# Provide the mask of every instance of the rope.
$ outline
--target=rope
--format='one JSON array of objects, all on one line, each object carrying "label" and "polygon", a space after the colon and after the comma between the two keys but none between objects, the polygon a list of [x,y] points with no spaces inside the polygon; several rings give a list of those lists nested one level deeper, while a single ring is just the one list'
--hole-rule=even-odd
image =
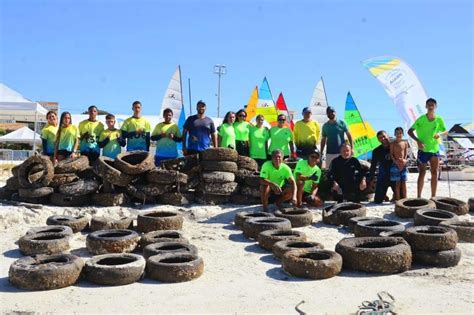
[{"label": "rope", "polygon": [[[377,315],[396,314],[395,310],[394,302],[395,304],[395,298],[389,293],[385,291],[377,292],[378,300],[371,301],[363,301],[360,307],[359,305],[359,309],[356,314],[359,315]],[[386,299],[384,300],[383,295]]]}]

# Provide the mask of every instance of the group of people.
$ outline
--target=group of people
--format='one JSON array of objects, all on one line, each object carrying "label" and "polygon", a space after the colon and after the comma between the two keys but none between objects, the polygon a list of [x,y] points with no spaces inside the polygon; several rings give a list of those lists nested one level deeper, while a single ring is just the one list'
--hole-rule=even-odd
[{"label": "group of people", "polygon": [[[220,126],[216,128],[212,119],[206,116],[206,104],[200,100],[196,106],[197,114],[186,118],[182,132],[173,120],[173,112],[170,108],[163,110],[163,120],[152,131],[149,121],[141,115],[142,104],[137,100],[132,104],[133,116],[125,120],[119,129],[115,128],[115,116],[111,114],[106,115],[106,127],[97,118],[97,106],[88,107],[89,118],[73,126],[70,112],[63,112],[58,123],[56,111],[47,112],[48,123],[42,131],[43,154],[50,156],[54,162],[69,158],[73,158],[79,154],[87,156],[91,162],[103,155],[114,159],[124,146],[129,151],[140,150],[149,151],[151,141],[156,141],[155,165],[159,165],[161,161],[178,157],[178,143],[182,143],[183,155],[199,153],[211,147],[224,147],[234,149],[241,155],[248,156],[256,160],[260,168],[260,189],[263,208],[267,211],[269,202],[274,201],[278,207],[284,202],[291,201],[297,206],[302,206],[304,201],[313,206],[321,206],[324,202],[318,194],[323,158],[322,152],[326,149],[325,164],[328,168],[327,177],[332,183],[331,190],[336,201],[360,201],[363,192],[372,182],[378,169],[374,202],[379,203],[387,200],[386,194],[389,186],[394,192],[394,199],[406,198],[406,190],[408,143],[403,138],[404,132],[401,127],[395,128],[395,140],[391,142],[386,131],[378,131],[377,137],[381,145],[373,151],[371,169],[367,172],[353,155],[353,140],[346,124],[337,118],[334,107],[327,107],[326,113],[328,120],[321,128],[318,122],[313,120],[311,109],[307,107],[302,110],[303,119],[295,123],[293,132],[289,127],[286,115],[279,114],[277,125],[268,129],[264,124],[264,116],[256,115],[255,124],[248,123],[246,111],[228,112]],[[419,117],[407,133],[418,143],[419,176],[418,181],[418,197],[421,196],[427,164],[430,164],[432,197],[436,194],[439,159],[439,138],[447,133],[443,119],[435,113],[437,105],[433,98],[426,101],[427,114]],[[284,162],[287,157],[300,158],[293,172]]]}]

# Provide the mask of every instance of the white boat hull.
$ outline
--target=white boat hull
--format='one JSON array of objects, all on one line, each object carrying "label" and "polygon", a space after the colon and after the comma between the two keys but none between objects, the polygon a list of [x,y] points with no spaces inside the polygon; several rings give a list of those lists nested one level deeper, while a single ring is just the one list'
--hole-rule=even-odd
[{"label": "white boat hull", "polygon": [[455,181],[474,181],[474,167],[468,167],[458,170],[449,170],[451,171],[442,170],[440,173],[439,179],[442,180],[446,180]]}]

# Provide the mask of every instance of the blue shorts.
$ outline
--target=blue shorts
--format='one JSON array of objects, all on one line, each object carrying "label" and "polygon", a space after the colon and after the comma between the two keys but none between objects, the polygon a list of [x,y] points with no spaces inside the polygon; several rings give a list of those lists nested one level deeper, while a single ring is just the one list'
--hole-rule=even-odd
[{"label": "blue shorts", "polygon": [[417,159],[418,164],[427,164],[433,156],[439,158],[440,156],[439,152],[434,153],[430,152],[424,152],[420,150],[418,150]]},{"label": "blue shorts", "polygon": [[408,172],[406,167],[405,167],[401,170],[395,165],[397,164],[392,164],[391,168],[390,169],[390,180],[393,181],[407,181],[407,176]]}]

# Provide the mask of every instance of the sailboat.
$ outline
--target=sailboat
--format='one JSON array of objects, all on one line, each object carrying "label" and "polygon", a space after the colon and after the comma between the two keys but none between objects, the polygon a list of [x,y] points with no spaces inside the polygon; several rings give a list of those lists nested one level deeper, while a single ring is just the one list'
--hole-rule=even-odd
[{"label": "sailboat", "polygon": [[352,137],[354,149],[354,157],[359,158],[363,158],[367,159],[371,157],[371,153],[376,147],[380,145],[375,132],[371,125],[366,121],[363,120],[350,92],[348,92],[346,100],[345,111],[345,121],[347,125]]},{"label": "sailboat", "polygon": [[[182,131],[186,118],[183,99],[182,89],[181,72],[179,64],[171,79],[165,92],[162,103],[161,108],[161,115],[166,108],[170,108],[173,112],[173,116],[172,121],[177,124],[180,130]],[[182,157],[182,144],[178,142],[178,154]]]},{"label": "sailboat", "polygon": [[279,113],[282,113],[286,115],[288,120],[286,124],[293,132],[294,128],[294,123],[290,114],[283,96],[282,92],[280,92],[276,103],[276,107]]},{"label": "sailboat", "polygon": [[246,109],[247,115],[246,119],[249,123],[257,114],[256,113],[257,109],[258,97],[258,86],[254,86],[256,87],[252,90],[252,93],[247,104]]},{"label": "sailboat", "polygon": [[258,94],[258,99],[255,114],[264,116],[266,121],[272,126],[276,126],[277,124],[278,113],[272,96],[268,82],[266,77],[264,77],[263,81],[260,87]]},{"label": "sailboat", "polygon": [[309,106],[311,110],[313,119],[318,122],[322,126],[328,119],[326,113],[326,108],[328,107],[328,103],[324,85],[324,82],[322,76],[321,79],[317,83],[313,93]]}]

